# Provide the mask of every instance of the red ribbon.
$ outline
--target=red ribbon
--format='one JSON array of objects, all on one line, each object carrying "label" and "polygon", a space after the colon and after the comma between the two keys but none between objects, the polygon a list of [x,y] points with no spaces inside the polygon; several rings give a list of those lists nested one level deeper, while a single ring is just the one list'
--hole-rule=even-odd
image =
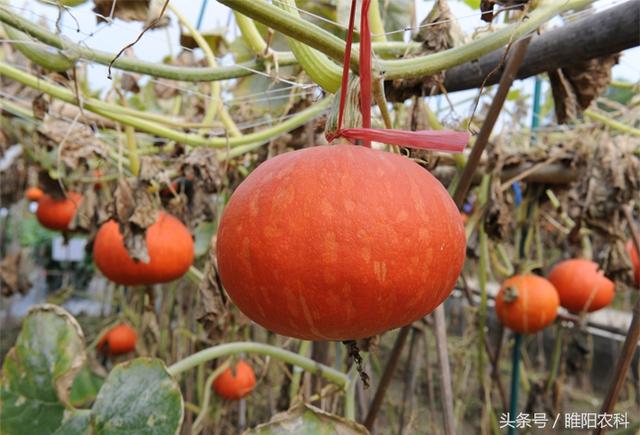
[{"label": "red ribbon", "polygon": [[452,152],[462,152],[469,139],[469,134],[465,132],[447,131],[443,130],[435,131],[426,130],[420,131],[409,131],[390,129],[371,129],[371,97],[372,93],[371,58],[371,38],[368,15],[371,0],[362,0],[360,33],[361,37],[359,57],[360,87],[360,109],[362,116],[362,128],[342,128],[343,117],[346,101],[355,20],[356,0],[352,0],[343,69],[337,131],[327,135],[327,139],[331,141],[338,137],[343,137],[351,141],[362,140],[364,146],[371,147],[372,141],[399,145],[412,148],[425,149]]}]

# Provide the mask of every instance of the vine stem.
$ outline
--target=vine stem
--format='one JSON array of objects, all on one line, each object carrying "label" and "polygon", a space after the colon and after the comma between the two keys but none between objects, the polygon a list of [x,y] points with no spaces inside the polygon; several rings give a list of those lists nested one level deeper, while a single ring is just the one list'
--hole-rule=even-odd
[{"label": "vine stem", "polygon": [[[520,352],[522,337],[520,333],[515,333],[514,337],[515,339],[513,348],[512,363],[512,379],[511,386],[510,407],[509,420],[514,419],[517,413],[518,405],[519,386],[520,382],[519,380],[520,370]],[[509,435],[515,435],[516,431],[515,425],[510,425],[508,431]]]},{"label": "vine stem", "polygon": [[[210,101],[203,119],[203,123],[207,124],[212,122],[216,116],[218,112],[221,120],[229,135],[236,137],[242,135],[240,131],[231,117],[223,103],[221,97],[221,87],[219,81],[211,81],[211,90]],[[183,26],[187,28],[194,40],[201,49],[210,67],[214,68],[218,67],[213,51],[202,35],[177,8],[169,3],[169,8]]]},{"label": "vine stem", "polygon": [[[303,370],[298,366],[293,368],[293,374],[291,380],[289,395],[289,403],[292,404],[296,398],[298,394]],[[303,340],[300,344],[298,355],[305,357],[310,351],[312,342],[307,340]]]},{"label": "vine stem", "polygon": [[[154,77],[180,81],[193,82],[225,80],[253,75],[257,71],[261,73],[266,71],[264,60],[262,59],[227,66],[215,67],[186,67],[146,61],[128,57],[119,57],[111,67],[131,72],[150,75]],[[0,5],[0,21],[27,34],[43,43],[44,45],[61,50],[64,56],[73,61],[80,59],[105,65],[109,65],[115,54],[73,43],[9,10],[6,6]],[[373,47],[379,55],[401,55],[408,51],[410,52],[418,50],[420,46],[415,44],[406,44],[402,42],[390,42],[382,44],[374,42]],[[292,52],[278,52],[277,58],[279,66],[286,66],[298,64]]]},{"label": "vine stem", "polygon": [[[237,148],[221,153],[220,158],[224,159],[233,158],[257,147],[281,134],[292,130],[300,126],[323,113],[331,105],[331,98],[326,98],[286,120],[272,127],[238,137],[222,138],[205,138],[199,135],[181,132],[148,120],[124,113],[119,106],[94,99],[84,99],[82,108],[125,125],[130,125],[141,131],[176,141],[187,145],[220,148]],[[50,84],[34,76],[10,66],[4,62],[0,62],[0,74],[4,74],[9,78],[71,104],[77,105],[76,98],[72,92],[60,86]]]},{"label": "vine stem", "polygon": [[640,129],[634,128],[630,126],[610,118],[595,111],[590,109],[584,110],[584,115],[588,117],[596,120],[602,123],[611,128],[619,131],[623,133],[629,134],[635,136],[640,136]]},{"label": "vine stem", "polygon": [[179,375],[208,361],[222,357],[242,353],[250,353],[268,356],[299,367],[311,373],[322,377],[344,389],[348,388],[351,382],[347,375],[328,366],[319,363],[309,358],[281,348],[276,346],[253,342],[234,342],[211,347],[203,350],[191,355],[172,365],[168,368],[168,372],[173,376]]},{"label": "vine stem", "polygon": [[260,34],[253,20],[238,12],[234,11],[235,20],[241,33],[243,39],[254,54],[259,55],[265,55],[268,48],[267,44]]},{"label": "vine stem", "polygon": [[[307,75],[316,83],[320,85],[323,89],[331,93],[335,93],[340,89],[342,77],[342,68],[323,53],[308,46],[292,37],[287,37],[287,42],[290,48]],[[276,3],[280,9],[299,18],[295,0],[281,0]]]},{"label": "vine stem", "polygon": [[[579,9],[592,3],[596,0],[568,0],[559,2],[552,2],[528,14],[527,20],[505,27],[489,35],[462,46],[432,54],[407,59],[393,60],[379,60],[377,63],[382,74],[387,79],[413,78],[431,75],[482,56],[532,32],[555,15],[571,9]],[[314,24],[288,13],[283,13],[276,7],[262,0],[253,1],[239,0],[219,0],[219,2],[299,41],[324,53],[335,60],[340,61],[344,60],[345,44],[343,40]],[[350,61],[352,68],[358,69],[358,51],[353,49]]]},{"label": "vine stem", "polygon": [[202,427],[206,419],[211,397],[212,385],[213,381],[225,371],[230,365],[228,360],[215,369],[207,378],[205,382],[200,409],[198,416],[194,422],[192,428],[192,434],[197,435],[202,431],[203,427]]},{"label": "vine stem", "polygon": [[379,1],[372,1],[370,7],[369,11],[370,31],[371,29],[372,42],[386,42],[387,40],[384,27],[384,24],[381,18],[379,5]]}]

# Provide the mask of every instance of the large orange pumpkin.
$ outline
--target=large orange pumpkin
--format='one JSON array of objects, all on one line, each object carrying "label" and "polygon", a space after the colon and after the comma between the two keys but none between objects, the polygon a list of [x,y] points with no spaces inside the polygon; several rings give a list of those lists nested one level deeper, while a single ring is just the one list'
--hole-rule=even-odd
[{"label": "large orange pumpkin", "polygon": [[233,369],[228,368],[214,380],[212,386],[215,392],[221,397],[228,400],[238,400],[249,395],[254,388],[256,383],[255,375],[251,366],[243,360],[239,360]]},{"label": "large orange pumpkin", "polygon": [[56,199],[46,194],[42,195],[38,202],[38,207],[36,212],[36,216],[41,225],[52,230],[62,231],[66,231],[76,213],[82,199],[82,195],[75,192],[68,192],[66,198]]},{"label": "large orange pumpkin", "polygon": [[188,230],[178,219],[164,212],[159,212],[155,223],[147,229],[145,240],[150,259],[150,263],[136,262],[130,257],[124,245],[124,241],[119,226],[115,221],[111,220],[103,224],[96,235],[93,248],[94,261],[102,273],[109,279],[117,283],[125,285],[144,285],[162,283],[172,281],[182,276],[192,264],[194,256],[194,246],[192,237]]},{"label": "large orange pumpkin", "polygon": [[640,257],[637,250],[636,250],[634,245],[633,240],[629,240],[626,245],[626,248],[630,256],[633,266],[634,273],[635,279],[635,284],[640,286]]},{"label": "large orange pumpkin", "polygon": [[496,298],[495,309],[500,322],[509,328],[520,333],[536,333],[555,321],[560,300],[557,291],[549,281],[541,277],[533,275],[517,275],[504,281]]},{"label": "large orange pumpkin", "polygon": [[252,172],[233,194],[222,216],[217,239],[217,254],[220,277],[230,297],[244,314],[267,329],[283,335],[310,340],[346,340],[372,336],[410,323],[425,316],[446,299],[452,290],[463,265],[466,242],[460,214],[446,190],[430,173],[403,156],[358,146],[339,145],[313,147],[280,155],[265,162]]},{"label": "large orange pumpkin", "polygon": [[578,313],[585,311],[592,312],[600,309],[610,304],[614,296],[614,283],[604,276],[603,272],[598,270],[597,263],[584,259],[569,259],[556,264],[549,274],[548,278],[558,291],[561,305],[571,312]]}]

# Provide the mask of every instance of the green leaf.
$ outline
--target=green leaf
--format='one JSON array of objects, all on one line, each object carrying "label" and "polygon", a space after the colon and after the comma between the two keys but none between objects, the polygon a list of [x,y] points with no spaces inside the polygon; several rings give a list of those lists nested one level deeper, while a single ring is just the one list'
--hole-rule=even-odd
[{"label": "green leaf", "polygon": [[93,432],[99,435],[134,433],[139,434],[173,434],[178,432],[183,418],[183,400],[178,384],[168,373],[164,364],[160,360],[148,358],[139,358],[116,366],[110,373],[100,391],[93,406],[91,413],[91,424]]},{"label": "green leaf", "polygon": [[89,429],[91,412],[88,410],[75,410],[66,417],[62,424],[52,435],[84,435],[90,433]]},{"label": "green leaf", "polygon": [[508,92],[507,99],[509,101],[513,101],[517,100],[521,98],[521,93],[519,89],[512,89]]},{"label": "green leaf", "polygon": [[368,430],[363,426],[353,421],[328,413],[310,405],[301,404],[284,413],[276,414],[268,423],[262,424],[245,432],[244,435],[283,435],[307,433],[311,433],[317,435],[358,435],[369,434]]},{"label": "green leaf", "polygon": [[196,227],[195,232],[195,254],[196,258],[200,257],[206,254],[209,250],[211,246],[211,241],[216,229],[214,222],[202,222]]},{"label": "green leaf", "polygon": [[80,327],[73,317],[62,308],[48,304],[34,307],[26,317],[15,345],[8,353],[3,363],[0,411],[0,432],[4,434],[24,434],[51,433],[61,424],[65,407],[63,403],[68,403],[71,384],[75,375],[85,362],[84,338]]},{"label": "green leaf", "polygon": [[481,0],[464,0],[464,3],[473,9],[479,9]]},{"label": "green leaf", "polygon": [[95,399],[104,381],[103,379],[92,372],[86,364],[82,368],[76,376],[72,386],[70,398],[72,405],[77,408],[85,407],[91,404]]}]

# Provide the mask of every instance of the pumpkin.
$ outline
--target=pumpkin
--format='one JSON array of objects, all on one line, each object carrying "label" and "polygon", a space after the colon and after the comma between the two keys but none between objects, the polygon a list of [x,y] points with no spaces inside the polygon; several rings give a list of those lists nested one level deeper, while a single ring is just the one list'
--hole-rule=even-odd
[{"label": "pumpkin", "polygon": [[634,245],[633,240],[629,240],[626,245],[627,252],[629,253],[632,262],[635,280],[636,285],[640,286],[640,257],[637,250],[636,250]]},{"label": "pumpkin", "polygon": [[280,155],[261,164],[236,189],[224,210],[217,236],[217,257],[221,280],[230,297],[240,310],[255,322],[276,333],[306,340],[348,340],[373,336],[387,330],[407,325],[431,312],[448,297],[454,286],[464,262],[466,242],[460,214],[446,190],[430,173],[403,156],[358,146],[338,145],[312,147]]},{"label": "pumpkin", "polygon": [[147,229],[145,239],[150,260],[149,264],[133,260],[125,248],[124,241],[118,224],[112,220],[108,221],[101,226],[94,241],[93,252],[94,261],[105,277],[119,284],[126,285],[148,285],[172,281],[184,275],[191,265],[194,258],[194,245],[192,237],[187,228],[176,218],[164,212],[159,212],[155,223]]},{"label": "pumpkin", "polygon": [[40,188],[36,187],[31,187],[27,189],[25,193],[25,197],[30,201],[39,201],[44,195],[44,193]]},{"label": "pumpkin", "polygon": [[100,340],[97,345],[97,348],[107,355],[118,355],[131,352],[135,349],[137,338],[136,331],[127,324],[119,324],[108,331]]},{"label": "pumpkin", "polygon": [[212,386],[215,392],[221,397],[228,400],[238,400],[249,395],[254,388],[256,383],[255,375],[251,366],[243,360],[239,360],[237,364],[233,368],[229,367],[224,371],[213,381]]},{"label": "pumpkin", "polygon": [[36,216],[41,225],[49,229],[60,231],[66,231],[76,213],[82,199],[82,195],[75,192],[68,192],[66,198],[56,199],[44,193],[38,201],[38,207],[36,212]]},{"label": "pumpkin", "polygon": [[504,281],[496,298],[496,313],[501,323],[514,331],[525,334],[538,332],[554,322],[560,302],[558,294],[552,283],[544,278],[533,275],[517,275]]},{"label": "pumpkin", "polygon": [[603,272],[598,270],[597,263],[584,259],[568,259],[555,265],[547,277],[557,289],[561,305],[571,312],[578,313],[585,311],[592,312],[600,309],[610,304],[614,296],[614,283],[604,276]]}]

